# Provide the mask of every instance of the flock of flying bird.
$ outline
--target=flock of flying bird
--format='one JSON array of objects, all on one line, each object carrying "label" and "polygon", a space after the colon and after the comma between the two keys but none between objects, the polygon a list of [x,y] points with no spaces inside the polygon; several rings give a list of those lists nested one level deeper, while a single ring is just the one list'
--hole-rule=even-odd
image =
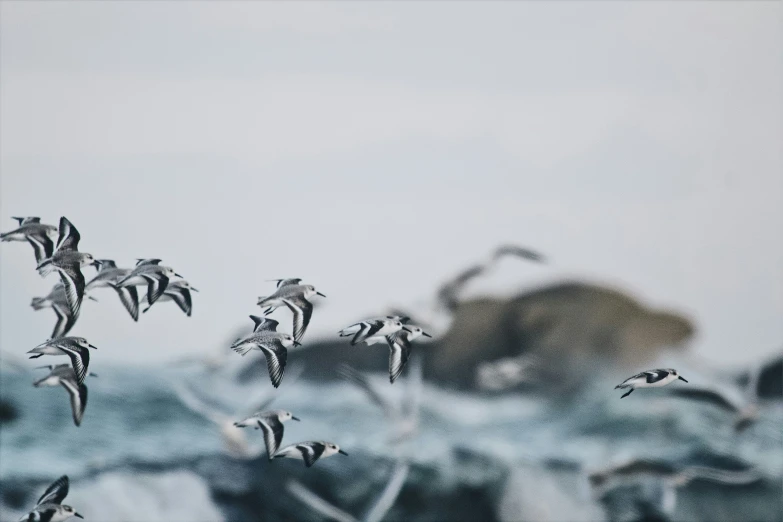
[{"label": "flock of flying bird", "polygon": [[[0,235],[0,241],[27,241],[33,248],[39,273],[44,277],[56,271],[62,280],[46,296],[33,298],[31,306],[36,310],[52,308],[58,318],[51,337],[28,352],[31,359],[46,355],[70,357],[71,364],[48,365],[49,374],[33,383],[35,387],[63,386],[69,394],[74,423],[81,424],[87,401],[86,376],[97,376],[89,371],[90,349],[97,349],[84,338],[66,336],[76,323],[84,298],[96,300],[86,292],[103,287],[112,287],[133,320],[138,322],[140,305],[146,300],[146,313],[156,301],[174,301],[188,317],[192,312],[192,292],[198,291],[170,267],[161,265],[161,259],[138,259],[134,268],[118,268],[112,259],[100,259],[79,251],[80,233],[67,218],[61,217],[58,227],[41,223],[38,217],[16,218],[19,228]],[[276,389],[281,384],[286,366],[288,348],[300,345],[313,313],[312,297],[327,297],[298,278],[272,280],[278,284],[272,295],[259,297],[256,304],[263,309],[263,316],[249,315],[255,325],[252,333],[234,342],[230,347],[243,356],[256,349],[264,353],[271,382]],[[351,337],[350,345],[383,343],[389,347],[389,380],[393,384],[401,374],[411,355],[413,341],[421,336],[432,337],[420,327],[409,324],[410,318],[402,315],[391,315],[362,320],[339,331],[340,337]],[[291,458],[303,460],[307,468],[319,460],[337,454],[348,455],[336,444],[325,441],[300,442],[281,448],[285,422],[299,419],[286,410],[262,410],[232,424],[238,428],[252,427],[262,432],[268,458]],[[47,488],[35,507],[23,520],[42,522],[58,522],[80,514],[62,502],[69,490],[68,476],[63,476]],[[628,397],[635,389],[665,386],[676,380],[687,382],[674,368],[644,371],[625,380],[614,388],[628,390],[621,398]],[[676,392],[680,396],[707,401],[738,413],[737,430],[743,429],[754,420],[757,410],[754,403],[741,407],[735,405],[716,392],[704,389],[683,390]],[[343,378],[359,386],[391,415],[395,413],[363,376],[348,366],[343,366],[339,372]],[[279,321],[267,317],[280,307],[292,313],[292,334],[278,331]],[[448,287],[441,292],[449,303],[455,300],[456,287],[483,271],[485,267],[475,267],[461,275],[454,288]],[[298,486],[291,484],[292,492],[312,505],[319,503]],[[82,267],[95,266],[99,272],[86,283]],[[536,260],[541,258],[529,251],[516,249],[514,255]],[[407,470],[401,467],[393,476],[402,477]],[[139,297],[139,286],[147,288],[146,296]],[[506,252],[498,252],[493,260]]]},{"label": "flock of flying bird", "polygon": [[[67,336],[79,317],[82,303],[89,290],[104,287],[113,288],[133,320],[138,321],[141,302],[137,287],[147,286],[145,313],[157,301],[174,301],[188,317],[192,312],[192,292],[198,291],[171,268],[160,264],[161,259],[138,259],[135,268],[118,268],[113,260],[95,258],[92,254],[79,251],[80,233],[66,217],[61,217],[58,227],[42,223],[39,217],[15,217],[19,225],[15,230],[0,234],[0,241],[27,241],[33,248],[39,273],[44,277],[56,271],[62,281],[55,285],[47,296],[34,298],[31,305],[35,310],[52,308],[58,318],[51,337],[28,352],[31,359],[43,356],[69,356],[71,364],[40,366],[49,370],[49,374],[33,383],[35,387],[62,386],[69,393],[74,423],[79,426],[83,419],[88,397],[85,378],[96,374],[89,372],[90,349],[98,349],[82,337]],[[242,356],[255,349],[265,354],[270,380],[276,389],[282,381],[287,361],[287,348],[299,346],[311,319],[313,306],[309,300],[316,296],[326,297],[311,285],[301,284],[301,278],[277,279],[277,288],[271,295],[258,298],[257,305],[264,309],[264,317],[250,315],[255,327],[250,335],[234,342],[230,347]],[[351,346],[364,342],[368,345],[384,342],[389,346],[389,374],[391,384],[399,377],[410,356],[413,340],[420,336],[431,337],[418,326],[406,324],[409,318],[402,316],[388,316],[365,320],[349,326],[339,332],[340,336],[351,336]],[[281,448],[284,422],[291,419],[300,420],[283,410],[259,411],[234,425],[238,427],[253,427],[262,431],[269,459],[278,458],[302,459],[307,468],[318,460],[338,453],[348,455],[337,444],[324,441],[305,441]],[[60,504],[68,493],[68,476],[63,476],[48,488],[35,507],[23,520],[42,522],[57,522],[74,516],[82,517],[69,506]],[[293,334],[278,332],[279,321],[266,317],[280,307],[286,307],[293,314]],[[87,283],[81,269],[91,265],[99,272]]]}]

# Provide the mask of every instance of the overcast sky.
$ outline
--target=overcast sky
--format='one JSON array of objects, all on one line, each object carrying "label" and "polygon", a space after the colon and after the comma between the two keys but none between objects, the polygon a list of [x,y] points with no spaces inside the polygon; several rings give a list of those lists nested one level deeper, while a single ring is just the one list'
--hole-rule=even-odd
[{"label": "overcast sky", "polygon": [[[619,285],[651,305],[678,309],[695,319],[700,332],[691,344],[695,353],[723,365],[778,351],[783,343],[782,15],[780,2],[293,2],[4,2],[0,3],[0,230],[12,229],[11,215],[37,215],[54,224],[64,214],[81,230],[81,250],[128,265],[137,257],[161,257],[198,287],[192,318],[187,318],[171,303],[160,303],[134,324],[110,290],[95,292],[101,303],[86,302],[72,335],[83,335],[100,347],[100,361],[153,361],[216,347],[257,308],[257,296],[272,292],[271,277],[303,277],[327,295],[304,341],[336,330],[389,304],[407,305],[428,298],[439,283],[502,241],[534,246],[554,260],[547,268],[506,264],[489,287],[511,289],[531,287],[567,276]],[[0,245],[0,341],[4,350],[20,354],[47,338],[55,321],[52,311],[33,312],[30,297],[46,294],[58,278],[37,276],[31,248],[19,242]]]}]

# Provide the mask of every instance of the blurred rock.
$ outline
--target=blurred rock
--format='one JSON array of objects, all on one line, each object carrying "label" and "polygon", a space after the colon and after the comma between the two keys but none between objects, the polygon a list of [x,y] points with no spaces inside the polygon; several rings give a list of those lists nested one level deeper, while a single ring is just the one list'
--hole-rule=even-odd
[{"label": "blurred rock", "polygon": [[0,398],[0,425],[9,424],[15,421],[18,417],[19,413],[16,407],[9,401],[5,399]]},{"label": "blurred rock", "polygon": [[783,399],[783,355],[766,364],[762,369],[757,382],[757,393],[760,398],[765,399],[779,400]]}]

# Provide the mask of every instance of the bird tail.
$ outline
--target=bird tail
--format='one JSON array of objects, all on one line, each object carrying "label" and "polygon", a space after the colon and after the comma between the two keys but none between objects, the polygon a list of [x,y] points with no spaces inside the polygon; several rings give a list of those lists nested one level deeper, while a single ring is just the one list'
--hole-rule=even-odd
[{"label": "bird tail", "polygon": [[6,233],[0,233],[0,241],[6,242],[11,240],[10,238],[12,233],[10,232]]},{"label": "bird tail", "polygon": [[37,311],[42,309],[46,307],[45,302],[47,301],[46,298],[40,297],[34,297],[32,300],[31,305],[33,309]]},{"label": "bird tail", "polygon": [[232,344],[231,348],[238,353],[243,356],[247,354],[252,348],[252,344],[243,344],[243,340],[239,339]]},{"label": "bird tail", "polygon": [[37,267],[38,272],[39,271],[40,275],[45,277],[55,270],[54,266],[51,258],[47,258],[40,263]]}]

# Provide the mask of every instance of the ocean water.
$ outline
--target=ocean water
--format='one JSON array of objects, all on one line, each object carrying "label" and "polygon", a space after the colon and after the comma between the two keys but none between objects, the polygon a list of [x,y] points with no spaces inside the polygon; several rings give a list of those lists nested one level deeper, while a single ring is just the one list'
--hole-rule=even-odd
[{"label": "ocean water", "polygon": [[[750,466],[772,484],[780,484],[783,473],[783,410],[779,403],[763,407],[759,421],[739,435],[733,429],[731,415],[712,406],[674,398],[662,390],[639,390],[622,401],[609,378],[595,380],[575,398],[566,401],[530,393],[483,394],[459,392],[424,383],[420,398],[420,424],[416,437],[400,446],[390,443],[390,425],[381,411],[357,388],[347,382],[312,382],[290,378],[275,392],[264,378],[242,385],[223,373],[111,367],[102,369],[98,378],[88,378],[88,405],[81,428],[73,425],[67,393],[62,388],[34,388],[31,383],[40,372],[1,373],[0,393],[18,409],[21,417],[0,427],[0,484],[29,480],[49,481],[64,473],[76,478],[121,470],[128,462],[173,463],[226,452],[223,438],[216,424],[184,405],[171,383],[190,382],[200,397],[236,420],[267,398],[275,397],[270,407],[290,410],[303,421],[286,423],[284,444],[304,440],[328,440],[340,444],[354,459],[403,455],[414,465],[440,470],[447,489],[449,477],[456,476],[454,456],[466,451],[512,470],[527,465],[568,468],[575,477],[574,502],[589,501],[590,493],[586,473],[631,459],[648,459],[683,466],[703,466],[727,469]],[[381,373],[372,382],[393,401],[410,401],[410,386],[404,377],[392,387]],[[263,445],[259,431],[243,430],[250,445],[260,453]],[[338,455],[329,459],[328,469],[339,469]],[[459,480],[470,480],[471,471],[462,471]],[[539,485],[523,482],[528,493]],[[486,471],[476,468],[476,476]]]}]

